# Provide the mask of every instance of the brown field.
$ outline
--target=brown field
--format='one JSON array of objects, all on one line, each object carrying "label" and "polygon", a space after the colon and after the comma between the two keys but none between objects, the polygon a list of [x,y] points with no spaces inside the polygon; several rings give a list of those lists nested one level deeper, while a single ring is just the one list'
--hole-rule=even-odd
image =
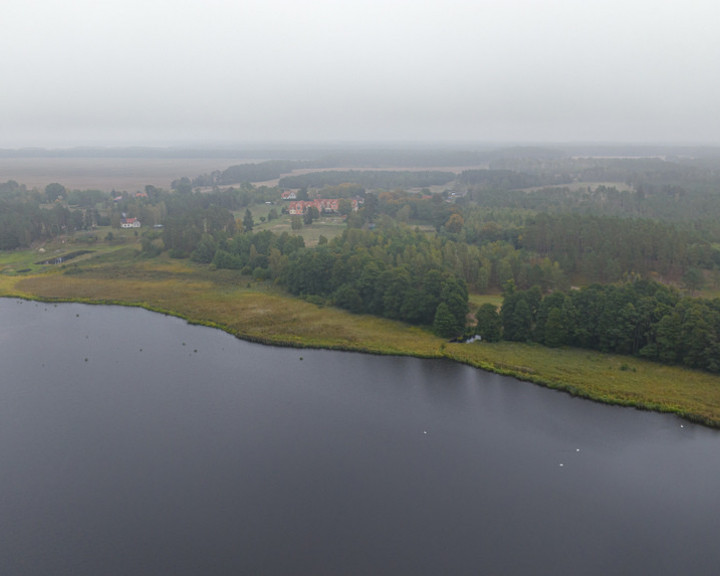
[{"label": "brown field", "polygon": [[[30,188],[42,189],[50,183],[57,182],[70,189],[96,189],[108,192],[112,190],[132,192],[142,190],[147,184],[169,189],[172,181],[184,177],[193,178],[201,174],[225,169],[234,165],[264,161],[264,159],[200,158],[89,158],[68,157],[58,158],[38,157],[34,158],[23,157],[19,158],[0,158],[0,182],[13,180]],[[439,166],[435,167],[417,167],[367,168],[349,167],[299,169],[285,175],[298,175],[322,171],[375,170],[425,171],[436,170],[448,171],[457,174],[472,167]],[[280,178],[258,183],[256,185],[276,186]],[[433,192],[441,192],[446,186],[431,187]]]},{"label": "brown field", "polygon": [[144,189],[147,184],[168,189],[173,180],[186,176],[191,178],[217,170],[223,170],[232,165],[261,161],[257,160],[222,158],[0,158],[0,182],[14,180],[30,189],[34,188],[43,189],[48,183],[57,182],[71,189],[98,189],[108,192],[112,190],[133,192]]}]

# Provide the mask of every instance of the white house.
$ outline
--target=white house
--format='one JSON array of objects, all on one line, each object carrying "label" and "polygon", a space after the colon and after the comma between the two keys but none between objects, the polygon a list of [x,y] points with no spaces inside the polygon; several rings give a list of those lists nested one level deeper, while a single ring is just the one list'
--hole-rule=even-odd
[{"label": "white house", "polygon": [[139,228],[142,226],[141,225],[140,221],[136,218],[125,218],[121,219],[121,228]]}]

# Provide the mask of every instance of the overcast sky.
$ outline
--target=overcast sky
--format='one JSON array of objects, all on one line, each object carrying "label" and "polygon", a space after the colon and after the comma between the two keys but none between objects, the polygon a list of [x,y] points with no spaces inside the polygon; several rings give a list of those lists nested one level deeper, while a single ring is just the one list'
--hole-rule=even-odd
[{"label": "overcast sky", "polygon": [[0,147],[102,145],[165,145],[197,143],[312,141],[646,142],[720,144],[720,3],[715,0],[28,0],[1,0],[0,15]]}]

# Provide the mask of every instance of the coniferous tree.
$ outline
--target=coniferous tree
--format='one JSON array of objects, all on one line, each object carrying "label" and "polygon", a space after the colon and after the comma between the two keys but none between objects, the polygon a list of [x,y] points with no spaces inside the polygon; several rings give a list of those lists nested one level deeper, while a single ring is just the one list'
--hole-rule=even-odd
[{"label": "coniferous tree", "polygon": [[254,221],[251,211],[247,208],[243,220],[243,231],[247,233],[253,231]]},{"label": "coniferous tree", "polygon": [[457,328],[457,322],[449,307],[445,302],[441,302],[437,308],[433,324],[433,331],[439,336],[446,338],[452,338],[459,335]]},{"label": "coniferous tree", "polygon": [[480,336],[485,341],[492,342],[496,342],[500,340],[502,335],[502,322],[495,305],[487,303],[480,306],[475,315],[477,323],[476,326],[476,334]]}]

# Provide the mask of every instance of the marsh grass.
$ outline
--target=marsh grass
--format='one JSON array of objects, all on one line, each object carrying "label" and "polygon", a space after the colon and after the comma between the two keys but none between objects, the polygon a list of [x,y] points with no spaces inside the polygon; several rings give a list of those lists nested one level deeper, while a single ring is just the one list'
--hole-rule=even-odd
[{"label": "marsh grass", "polygon": [[[144,260],[134,247],[125,247],[93,255],[85,261],[61,266],[42,274],[14,275],[0,274],[0,296],[15,296],[53,301],[70,301],[132,305],[184,318],[191,322],[220,328],[241,338],[269,344],[362,351],[373,353],[450,359],[495,372],[509,375],[598,401],[672,413],[708,425],[720,427],[720,378],[706,373],[652,363],[625,356],[615,356],[575,349],[551,349],[536,345],[512,343],[448,343],[424,329],[385,319],[360,315],[290,297],[272,283],[255,282],[235,271],[225,270],[210,271],[204,266],[165,257]],[[474,307],[487,301],[498,303],[499,297],[472,297]],[[7,265],[4,256],[0,264]]]},{"label": "marsh grass", "polygon": [[627,356],[602,354],[597,352],[570,348],[550,349],[537,345],[501,342],[460,345],[448,344],[446,354],[456,360],[497,372],[506,374],[598,401],[658,411],[671,412],[692,420],[716,427],[720,425],[720,378],[707,373],[659,364]]},{"label": "marsh grass", "polygon": [[370,316],[359,316],[331,307],[321,307],[315,304],[286,296],[273,284],[252,282],[249,278],[232,271],[208,271],[185,261],[171,260],[137,260],[132,266],[125,262],[115,262],[113,257],[100,259],[96,264],[71,274],[55,273],[8,279],[0,287],[5,295],[31,296],[43,299],[107,303],[125,303],[179,316],[193,322],[219,327],[244,339],[261,342],[297,346],[369,351],[376,353],[436,356],[442,340],[418,328]]}]

